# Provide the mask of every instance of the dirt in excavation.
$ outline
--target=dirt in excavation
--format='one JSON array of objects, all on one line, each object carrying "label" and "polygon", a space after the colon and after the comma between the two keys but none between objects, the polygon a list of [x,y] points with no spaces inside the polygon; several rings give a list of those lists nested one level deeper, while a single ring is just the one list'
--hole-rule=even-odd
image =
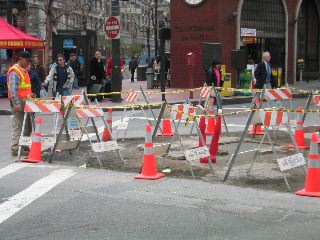
[{"label": "dirt in excavation", "polygon": [[[248,175],[248,171],[253,161],[254,153],[253,149],[258,149],[261,136],[251,137],[247,137],[241,147],[240,152],[248,151],[245,153],[239,154],[233,165],[230,175],[226,184],[285,192],[289,192],[282,175],[286,176],[293,192],[304,187],[305,175],[304,169],[300,167],[281,173],[278,166],[276,159],[290,155],[296,154],[295,150],[290,150],[284,146],[291,143],[290,138],[287,133],[277,131],[276,134],[271,134],[276,150],[276,155],[273,154],[271,144],[265,142],[262,146],[262,152],[258,154],[251,172]],[[158,173],[166,169],[170,169],[171,173],[166,173],[166,176],[192,179],[190,165],[196,178],[207,182],[222,183],[227,170],[231,156],[234,152],[238,144],[240,137],[240,133],[231,133],[230,136],[221,135],[219,142],[219,149],[217,157],[217,163],[213,164],[214,174],[210,169],[210,164],[201,164],[198,160],[188,163],[185,159],[184,155],[178,140],[175,141],[167,155],[165,151],[171,138],[169,137],[158,137],[154,142]],[[142,139],[126,139],[123,143],[119,141],[120,152],[126,164],[123,163],[117,152],[112,152],[98,153],[103,167],[105,169],[130,172],[134,174],[140,172],[143,160],[143,152],[144,138]],[[57,152],[54,156],[53,163],[76,166],[80,166],[86,163],[86,167],[100,168],[99,163],[88,142],[81,142],[79,150],[73,150],[70,156],[69,151],[61,152]],[[196,148],[198,143],[198,136],[186,136],[181,139],[185,149]],[[211,141],[211,137],[207,135],[207,145],[210,146]],[[308,150],[302,151],[307,162]],[[43,158],[48,159],[50,155],[46,154]]]}]

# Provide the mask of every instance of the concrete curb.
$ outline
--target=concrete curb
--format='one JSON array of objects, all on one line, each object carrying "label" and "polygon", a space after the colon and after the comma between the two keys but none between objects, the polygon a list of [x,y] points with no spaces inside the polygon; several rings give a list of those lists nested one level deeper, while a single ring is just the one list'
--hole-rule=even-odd
[{"label": "concrete curb", "polygon": [[0,109],[0,115],[11,115],[11,110],[4,110]]}]

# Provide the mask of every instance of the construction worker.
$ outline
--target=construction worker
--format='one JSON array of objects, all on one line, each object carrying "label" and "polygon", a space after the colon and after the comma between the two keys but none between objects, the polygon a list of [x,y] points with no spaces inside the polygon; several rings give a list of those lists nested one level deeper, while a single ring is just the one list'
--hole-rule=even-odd
[{"label": "construction worker", "polygon": [[[18,62],[11,67],[7,73],[8,98],[10,102],[12,113],[12,130],[11,153],[12,156],[17,156],[19,147],[18,145],[21,134],[24,116],[24,107],[27,97],[33,97],[30,78],[27,70],[25,69],[31,64],[32,57],[30,53],[26,51],[23,51],[18,54]],[[24,136],[28,136],[31,134],[32,128],[30,115],[27,115]]]}]

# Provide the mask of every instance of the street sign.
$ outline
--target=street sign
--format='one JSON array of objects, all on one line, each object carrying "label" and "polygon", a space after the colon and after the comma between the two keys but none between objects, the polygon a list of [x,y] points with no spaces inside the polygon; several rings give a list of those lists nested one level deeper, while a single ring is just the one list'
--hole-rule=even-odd
[{"label": "street sign", "polygon": [[120,9],[121,13],[126,13],[137,14],[141,14],[141,9],[139,8],[122,8]]},{"label": "street sign", "polygon": [[120,20],[118,16],[110,16],[112,17],[108,17],[105,24],[105,31],[108,39],[120,39]]},{"label": "street sign", "polygon": [[256,29],[245,28],[241,28],[241,35],[239,36],[244,37],[256,37],[257,33],[256,34]]}]

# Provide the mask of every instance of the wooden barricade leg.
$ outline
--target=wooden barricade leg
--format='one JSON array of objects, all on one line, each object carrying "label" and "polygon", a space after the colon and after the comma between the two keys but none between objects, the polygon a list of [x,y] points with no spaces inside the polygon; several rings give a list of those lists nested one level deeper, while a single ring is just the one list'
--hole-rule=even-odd
[{"label": "wooden barricade leg", "polygon": [[[140,85],[140,90],[142,95],[144,99],[147,104],[150,104],[144,92],[144,91]],[[155,115],[151,107],[149,105],[148,108],[151,113],[153,117],[155,122],[157,123],[157,120]],[[162,135],[163,135],[163,133],[161,128],[159,125],[159,129]]]},{"label": "wooden barricade leg", "polygon": [[244,130],[241,135],[239,142],[236,148],[235,152],[232,156],[229,162],[229,165],[227,171],[223,180],[223,182],[226,182],[229,176],[233,165],[238,155],[243,142],[245,137],[246,137],[249,127],[253,119],[255,113],[254,111],[255,109],[260,107],[261,103],[261,102],[257,105],[255,100],[258,99],[263,99],[264,97],[265,88],[264,88],[261,94],[257,92],[252,102],[251,109],[252,110],[249,115]]},{"label": "wooden barricade leg", "polygon": [[[91,118],[90,119],[95,130],[98,141],[99,143],[100,141],[99,133],[94,120],[95,119]],[[91,105],[89,103],[89,101],[88,97],[85,91],[83,92],[84,98],[84,100],[87,105]]]},{"label": "wooden barricade leg", "polygon": [[[111,131],[108,125],[104,119],[105,118],[101,117],[103,122],[104,122],[104,124],[106,128],[109,133],[111,140],[112,141],[114,141],[114,139],[112,135]],[[125,160],[123,158],[119,149],[116,150],[120,158],[124,164],[126,164]]]},{"label": "wooden barricade leg", "polygon": [[158,117],[155,128],[154,129],[152,136],[152,141],[154,141],[155,137],[160,126],[161,120],[163,117],[164,112],[166,107],[167,107],[167,102],[164,101],[161,107]]},{"label": "wooden barricade leg", "polygon": [[[21,133],[20,137],[21,139],[24,135],[24,132],[25,128],[28,115],[27,111],[26,113],[25,111],[23,122]],[[22,148],[19,144],[18,151],[18,161],[20,161],[21,157],[21,148]]]}]

